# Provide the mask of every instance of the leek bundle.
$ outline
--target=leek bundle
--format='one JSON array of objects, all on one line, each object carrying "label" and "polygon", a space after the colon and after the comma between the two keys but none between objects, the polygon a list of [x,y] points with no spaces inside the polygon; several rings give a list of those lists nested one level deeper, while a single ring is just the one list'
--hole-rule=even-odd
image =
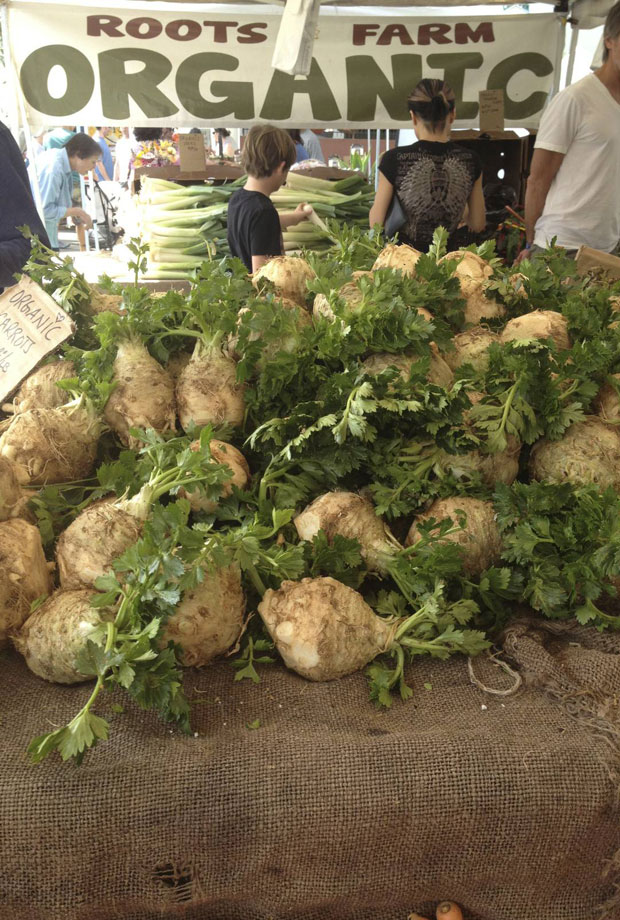
[{"label": "leek bundle", "polygon": [[[206,184],[186,186],[167,180],[149,177],[143,179],[137,202],[140,233],[149,246],[147,277],[158,279],[188,279],[204,260],[229,254],[226,229],[228,201],[233,192],[245,184],[245,177],[228,184],[218,186]],[[289,172],[286,185],[270,197],[279,212],[293,211],[301,202],[308,202],[318,216],[365,226],[374,194],[362,174],[354,173],[336,182],[307,176],[301,171]],[[332,244],[329,233],[309,221],[284,230],[283,237],[285,252],[301,249],[317,250],[329,248]]]},{"label": "leek bundle", "polygon": [[[366,225],[374,194],[365,178],[360,173],[354,173],[342,179],[334,181],[307,176],[301,171],[291,171],[288,176],[286,186],[274,193],[271,198],[278,211],[292,211],[302,202],[308,203],[319,216],[330,218],[350,224]],[[324,230],[308,222],[304,222],[283,231],[284,248],[286,252],[302,248],[316,250],[330,248],[331,240]]]},{"label": "leek bundle", "polygon": [[226,219],[228,200],[239,183],[218,186],[207,184],[184,186],[167,180],[148,177],[143,180],[137,202],[142,239],[149,243],[147,277],[161,279],[186,279],[204,260],[214,256],[227,254]]}]

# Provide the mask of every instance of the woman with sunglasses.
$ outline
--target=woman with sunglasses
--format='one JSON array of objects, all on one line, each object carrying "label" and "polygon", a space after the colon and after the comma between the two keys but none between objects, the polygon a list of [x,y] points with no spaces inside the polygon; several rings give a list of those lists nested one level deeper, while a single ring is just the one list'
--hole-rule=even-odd
[{"label": "woman with sunglasses", "polygon": [[370,226],[384,225],[395,194],[403,212],[397,241],[408,244],[421,251],[427,251],[437,226],[444,226],[449,233],[448,250],[459,247],[453,236],[458,227],[465,223],[475,234],[484,230],[486,219],[482,182],[482,169],[480,159],[474,152],[451,141],[450,135],[455,116],[455,99],[453,90],[442,80],[422,79],[408,99],[414,131],[418,139],[416,143],[386,151],[379,164],[379,180],[375,199],[369,215]]}]

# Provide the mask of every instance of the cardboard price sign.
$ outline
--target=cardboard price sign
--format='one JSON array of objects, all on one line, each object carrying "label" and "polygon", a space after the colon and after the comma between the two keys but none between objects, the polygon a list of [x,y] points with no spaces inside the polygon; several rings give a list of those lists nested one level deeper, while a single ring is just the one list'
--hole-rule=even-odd
[{"label": "cardboard price sign", "polygon": [[17,284],[7,289],[0,297],[0,402],[6,398],[42,359],[73,334],[75,326],[70,318],[41,287],[26,275],[22,275]]},{"label": "cardboard price sign", "polygon": [[593,269],[603,269],[612,279],[620,279],[620,258],[587,246],[581,246],[578,251],[576,257],[576,262],[578,273],[582,275]]},{"label": "cardboard price sign", "polygon": [[504,108],[504,92],[499,88],[498,90],[487,90],[479,92],[479,128],[481,133],[503,132],[504,128],[504,121],[505,117]]},{"label": "cardboard price sign", "polygon": [[180,167],[182,173],[188,173],[205,170],[206,165],[206,154],[203,134],[197,134],[181,133],[178,137],[178,143]]}]

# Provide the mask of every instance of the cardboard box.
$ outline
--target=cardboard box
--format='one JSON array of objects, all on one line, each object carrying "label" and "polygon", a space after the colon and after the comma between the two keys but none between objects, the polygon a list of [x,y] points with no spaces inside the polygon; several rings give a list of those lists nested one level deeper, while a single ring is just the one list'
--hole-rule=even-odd
[{"label": "cardboard box", "polygon": [[576,257],[577,270],[580,275],[585,275],[588,271],[597,270],[602,270],[614,280],[620,279],[620,258],[587,246],[581,246],[578,251]]},{"label": "cardboard box", "polygon": [[[517,203],[522,203],[524,199],[526,179],[533,145],[534,135],[520,137],[513,131],[502,131],[482,132],[475,130],[452,131],[451,140],[472,149],[481,158],[483,169],[483,186],[495,182],[500,182],[512,187],[515,191]],[[503,169],[504,174],[501,179],[498,174]]]}]

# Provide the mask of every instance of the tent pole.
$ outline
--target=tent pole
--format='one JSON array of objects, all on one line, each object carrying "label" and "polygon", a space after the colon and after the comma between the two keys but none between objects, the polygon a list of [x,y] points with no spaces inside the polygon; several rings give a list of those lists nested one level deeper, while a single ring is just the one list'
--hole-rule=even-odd
[{"label": "tent pole", "polygon": [[577,23],[571,23],[571,37],[569,54],[564,86],[570,85],[572,81],[577,48],[580,33],[578,27]]},{"label": "tent pole", "polygon": [[20,118],[23,126],[27,153],[30,166],[29,171],[30,182],[36,207],[42,222],[45,226],[45,220],[38,173],[30,129],[28,122],[24,104],[24,98],[13,71],[13,65],[9,40],[7,9],[6,3],[2,3],[0,20],[2,35],[2,46],[4,51],[5,63],[12,102],[11,108],[15,119],[15,127],[10,127],[15,138],[19,138],[19,128]]},{"label": "tent pole", "polygon": [[[83,210],[90,212],[86,205],[85,180],[83,175],[79,173],[80,201],[80,205]],[[84,227],[85,235],[84,239],[85,247],[85,251],[90,251],[90,246],[89,233]],[[77,131],[81,133],[87,133],[87,126],[77,126]],[[76,235],[77,233],[77,226],[76,228]]]},{"label": "tent pole", "polygon": [[375,164],[374,172],[375,176],[375,189],[377,188],[378,182],[378,172],[380,149],[380,143],[381,129],[375,129],[376,137]]},{"label": "tent pole", "polygon": [[8,9],[7,4],[4,0],[0,0],[0,29],[2,37],[2,46],[3,50],[5,67],[9,89],[9,100],[7,100],[9,123],[10,130],[17,142],[19,136],[19,120],[17,99],[20,97],[21,89],[17,84],[11,51],[11,46],[8,25]]},{"label": "tent pole", "polygon": [[30,128],[25,118],[25,114],[22,110],[23,127],[26,143],[26,149],[29,162],[29,177],[35,203],[40,216],[44,223],[44,218],[43,207],[40,189],[38,171],[36,165],[36,161]]},{"label": "tent pole", "polygon": [[[80,174],[79,179],[81,206],[83,210],[88,210],[85,206],[85,183],[84,176]],[[90,251],[90,245],[89,232],[84,227],[85,231],[84,241],[85,245],[85,251]],[[77,228],[76,231],[77,234]]]},{"label": "tent pole", "polygon": [[[95,180],[95,175],[94,171],[89,171],[88,176],[92,195],[89,199],[89,205],[88,212],[92,219],[93,223],[92,229],[93,229],[94,248],[96,252],[100,251],[96,200],[97,186]],[[86,237],[89,238],[89,232],[86,230]]]},{"label": "tent pole", "polygon": [[26,142],[26,147],[29,163],[29,174],[30,182],[36,207],[43,223],[45,224],[45,220],[39,182],[39,177],[30,128],[27,118],[22,94],[19,88],[15,94],[22,123]]},{"label": "tent pole", "polygon": [[566,15],[562,15],[561,20],[561,35],[556,54],[554,74],[554,84],[549,98],[551,98],[557,94],[560,88],[561,80],[562,60],[565,46],[567,19]]}]

